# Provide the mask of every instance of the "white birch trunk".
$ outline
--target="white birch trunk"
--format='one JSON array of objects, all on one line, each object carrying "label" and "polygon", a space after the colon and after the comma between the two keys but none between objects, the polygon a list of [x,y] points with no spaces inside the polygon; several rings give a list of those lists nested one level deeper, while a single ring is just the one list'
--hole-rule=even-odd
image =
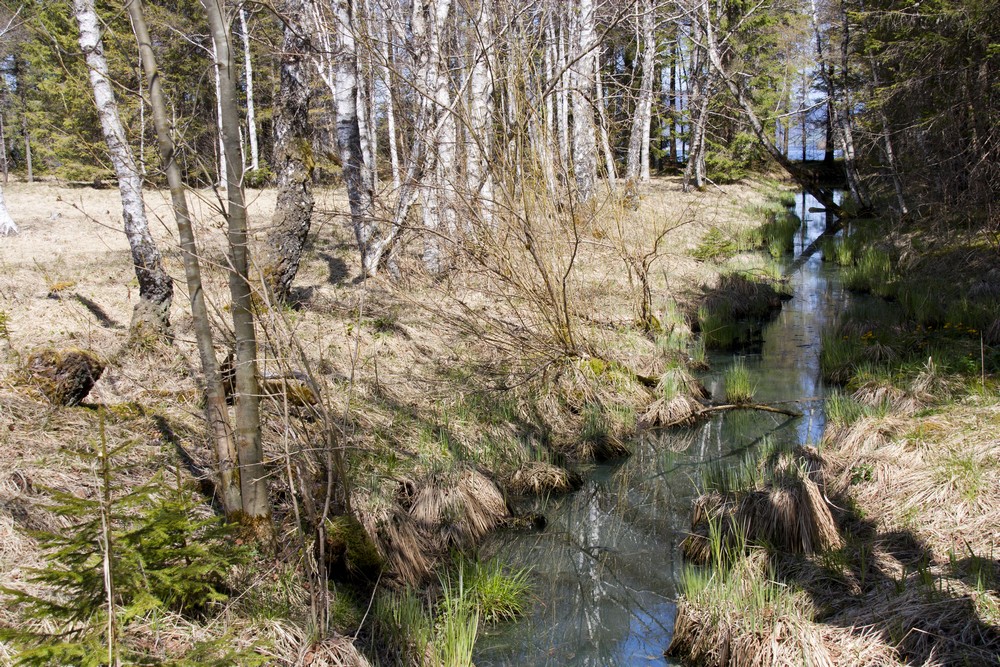
[{"label": "white birch trunk", "polygon": [[[355,48],[356,76],[356,96],[357,114],[362,154],[366,168],[365,174],[370,180],[368,187],[374,191],[376,183],[375,145],[373,140],[374,132],[370,116],[371,98],[368,73],[362,65],[361,54]],[[356,9],[351,16],[352,22],[351,27],[352,31],[357,30]]]},{"label": "white birch trunk", "polygon": [[557,89],[558,111],[559,155],[561,162],[561,171],[568,170],[570,163],[569,96],[571,85],[571,76],[567,67],[569,42],[569,23],[566,6],[559,2],[556,7],[559,14],[559,31],[557,37],[557,68],[560,74],[560,83]]},{"label": "white birch trunk", "polygon": [[489,58],[490,48],[486,41],[493,33],[492,0],[481,0],[479,14],[474,20],[477,27],[478,43],[469,86],[470,114],[467,148],[467,173],[470,191],[476,199],[482,222],[489,226],[493,226],[494,196],[493,176],[488,164],[492,151],[492,128],[494,111],[493,98],[493,81]]},{"label": "white birch trunk", "polygon": [[245,9],[241,7],[239,13],[241,36],[244,48],[244,62],[246,89],[247,111],[247,120],[250,150],[250,169],[259,170],[259,155],[258,138],[256,125],[253,83],[253,73],[250,44]]},{"label": "white birch trunk", "polygon": [[132,326],[147,324],[158,330],[165,330],[169,322],[169,310],[172,299],[172,281],[163,269],[161,257],[149,231],[142,192],[142,183],[133,154],[119,116],[117,104],[109,78],[109,70],[101,37],[100,25],[93,0],[74,0],[73,8],[80,31],[79,40],[88,68],[90,81],[102,130],[117,177],[123,210],[124,230],[130,245],[134,267],[140,288],[140,299],[133,314]]},{"label": "white birch trunk", "polygon": [[0,236],[5,236],[17,234],[19,231],[17,226],[8,211],[5,201],[2,187],[0,187]]},{"label": "white birch trunk", "polygon": [[335,0],[332,4],[337,42],[337,55],[332,64],[332,86],[335,98],[337,142],[347,189],[353,227],[362,256],[362,262],[366,275],[372,275],[376,272],[381,255],[377,226],[372,217],[373,193],[370,186],[372,182],[362,151],[357,99],[357,50],[351,15],[352,0]]},{"label": "white birch trunk", "polygon": [[383,10],[382,35],[383,39],[382,54],[382,76],[386,91],[386,114],[389,150],[394,192],[398,193],[401,186],[400,168],[396,132],[394,94],[392,84],[390,65],[393,61],[394,51],[392,44],[388,13]]},{"label": "white birch trunk", "polygon": [[227,165],[222,128],[222,99],[221,82],[218,64],[218,57],[215,45],[213,44],[212,52],[217,104],[218,159],[219,167],[217,186],[220,190],[225,190],[227,186]]},{"label": "white birch trunk", "polygon": [[425,231],[423,260],[428,272],[437,273],[442,269],[441,243],[442,225],[446,234],[454,233],[456,224],[453,208],[450,204],[449,190],[452,186],[455,170],[457,125],[450,109],[451,101],[447,78],[443,70],[441,35],[451,7],[451,0],[431,0],[425,7],[430,11],[425,15],[419,2],[414,4],[414,39],[426,45],[421,55],[419,80],[425,84],[424,96],[429,97],[432,121],[426,141],[425,177],[421,187],[422,214]]},{"label": "white birch trunk", "polygon": [[574,15],[574,63],[570,69],[572,85],[573,125],[572,137],[573,143],[573,171],[580,203],[585,203],[593,197],[596,183],[596,142],[594,116],[591,98],[595,83],[594,60],[590,53],[594,47],[596,18],[594,0],[579,0],[578,10]]},{"label": "white birch trunk", "polygon": [[642,18],[641,34],[643,41],[642,76],[630,138],[626,169],[626,179],[634,182],[639,179],[649,181],[649,137],[653,96],[656,48],[655,35],[655,14],[652,0],[644,0],[641,4]]}]

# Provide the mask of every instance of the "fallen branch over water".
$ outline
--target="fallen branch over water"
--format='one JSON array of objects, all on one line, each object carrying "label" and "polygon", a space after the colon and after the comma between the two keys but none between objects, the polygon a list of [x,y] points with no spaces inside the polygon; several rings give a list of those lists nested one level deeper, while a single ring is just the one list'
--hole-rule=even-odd
[{"label": "fallen branch over water", "polygon": [[731,403],[733,404],[709,405],[704,407],[693,414],[674,420],[659,424],[656,428],[667,428],[684,425],[690,425],[695,420],[709,414],[732,410],[755,410],[780,414],[792,417],[802,417],[803,413],[797,411],[766,404],[746,403]]}]

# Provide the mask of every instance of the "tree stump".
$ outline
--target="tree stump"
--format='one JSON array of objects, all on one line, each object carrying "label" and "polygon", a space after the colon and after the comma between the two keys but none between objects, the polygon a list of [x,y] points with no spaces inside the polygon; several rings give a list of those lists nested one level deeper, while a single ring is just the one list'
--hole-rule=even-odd
[{"label": "tree stump", "polygon": [[25,367],[25,373],[29,382],[39,388],[51,402],[58,405],[71,406],[78,405],[88,394],[103,372],[105,365],[94,353],[84,350],[71,348],[64,350],[47,349],[32,353],[28,358]]}]

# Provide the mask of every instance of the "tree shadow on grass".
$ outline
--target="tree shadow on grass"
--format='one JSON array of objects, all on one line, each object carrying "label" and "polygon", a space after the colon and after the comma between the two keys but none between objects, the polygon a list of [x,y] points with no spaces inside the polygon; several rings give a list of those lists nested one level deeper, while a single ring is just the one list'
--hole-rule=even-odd
[{"label": "tree shadow on grass", "polygon": [[[997,562],[975,556],[963,561],[942,562],[935,558],[930,546],[916,534],[907,530],[880,531],[877,521],[859,516],[857,510],[844,510],[837,519],[846,544],[839,549],[808,557],[772,553],[772,564],[778,579],[806,592],[817,609],[816,622],[845,629],[870,641],[873,630],[887,646],[893,647],[908,664],[960,665],[1000,665],[1000,628],[981,617],[981,601],[984,580],[996,594]],[[840,507],[851,507],[847,498],[834,498],[833,503]]]}]

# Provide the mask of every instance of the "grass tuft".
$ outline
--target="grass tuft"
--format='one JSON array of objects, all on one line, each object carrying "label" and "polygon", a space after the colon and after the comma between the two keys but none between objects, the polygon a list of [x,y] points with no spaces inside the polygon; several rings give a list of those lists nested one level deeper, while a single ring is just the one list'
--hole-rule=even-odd
[{"label": "grass tuft", "polygon": [[727,402],[735,404],[747,404],[752,402],[755,396],[757,387],[752,378],[744,359],[740,358],[727,369],[725,375],[725,389]]}]

